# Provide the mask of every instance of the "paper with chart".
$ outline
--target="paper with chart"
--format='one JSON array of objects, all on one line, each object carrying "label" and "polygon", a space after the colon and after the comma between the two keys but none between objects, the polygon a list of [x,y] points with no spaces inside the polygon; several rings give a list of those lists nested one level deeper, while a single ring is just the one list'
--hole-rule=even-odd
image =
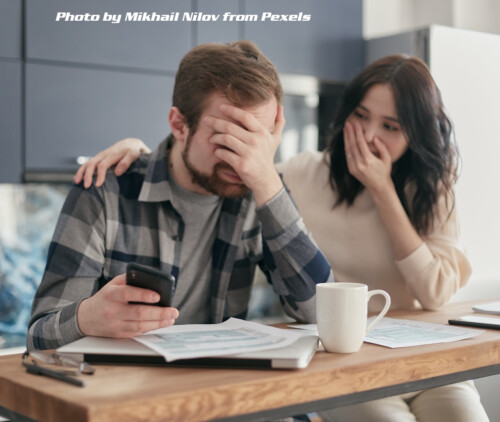
[{"label": "paper with chart", "polygon": [[234,318],[219,324],[194,324],[173,326],[156,330],[133,339],[156,351],[164,357],[166,361],[173,361],[179,359],[220,356],[276,348],[288,346],[297,340],[302,334],[293,330],[284,330]]},{"label": "paper with chart", "polygon": [[[366,342],[392,348],[406,347],[454,341],[462,340],[476,336],[484,332],[483,330],[471,329],[441,324],[429,323],[412,320],[390,318],[384,317],[379,322],[366,336],[364,340]],[[317,334],[317,328],[316,324],[293,324],[289,327],[312,331]],[[367,325],[372,321],[374,317],[368,318]]]},{"label": "paper with chart", "polygon": [[[471,329],[447,325],[410,320],[390,318],[384,317],[366,336],[364,341],[392,348],[407,347],[421,345],[456,341],[474,337],[484,332],[483,330]],[[373,318],[369,318],[368,323]]]}]

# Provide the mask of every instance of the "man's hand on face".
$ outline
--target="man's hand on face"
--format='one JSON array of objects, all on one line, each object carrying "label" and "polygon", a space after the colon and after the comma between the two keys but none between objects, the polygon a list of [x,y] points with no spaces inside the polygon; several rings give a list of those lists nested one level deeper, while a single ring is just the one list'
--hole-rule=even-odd
[{"label": "man's hand on face", "polygon": [[274,128],[267,128],[250,112],[231,105],[221,105],[221,112],[229,118],[225,119],[209,116],[205,117],[205,123],[213,128],[217,133],[210,138],[211,143],[217,144],[225,148],[216,148],[215,155],[231,166],[247,187],[253,191],[257,206],[261,206],[271,199],[282,189],[283,185],[274,165],[274,157],[279,144],[285,123],[283,107],[279,104]]},{"label": "man's hand on face", "polygon": [[144,302],[153,304],[159,301],[159,295],[153,291],[126,285],[126,275],[122,274],[114,278],[93,296],[81,302],[77,312],[77,319],[80,330],[86,335],[117,338],[131,338],[152,330],[173,325],[179,313],[177,309],[147,305],[130,304],[127,302]]}]

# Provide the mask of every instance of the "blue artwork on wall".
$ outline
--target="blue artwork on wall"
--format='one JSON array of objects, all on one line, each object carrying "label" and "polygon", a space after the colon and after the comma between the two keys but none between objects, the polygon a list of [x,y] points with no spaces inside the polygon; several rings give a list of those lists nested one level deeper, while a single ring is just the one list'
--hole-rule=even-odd
[{"label": "blue artwork on wall", "polygon": [[59,213],[70,185],[52,184],[26,184],[22,185],[4,184],[0,186],[0,196],[2,203],[0,210],[0,337],[0,347],[17,347],[25,345],[27,328],[30,315],[32,301],[42,277],[45,265],[47,250],[50,243]]}]

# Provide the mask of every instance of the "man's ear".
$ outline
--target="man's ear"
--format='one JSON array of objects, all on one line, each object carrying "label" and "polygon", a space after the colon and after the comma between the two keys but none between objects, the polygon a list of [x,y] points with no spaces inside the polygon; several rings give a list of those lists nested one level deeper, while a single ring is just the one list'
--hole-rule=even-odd
[{"label": "man's ear", "polygon": [[175,139],[180,142],[183,142],[188,138],[189,130],[184,116],[177,107],[171,107],[168,117],[172,133]]}]

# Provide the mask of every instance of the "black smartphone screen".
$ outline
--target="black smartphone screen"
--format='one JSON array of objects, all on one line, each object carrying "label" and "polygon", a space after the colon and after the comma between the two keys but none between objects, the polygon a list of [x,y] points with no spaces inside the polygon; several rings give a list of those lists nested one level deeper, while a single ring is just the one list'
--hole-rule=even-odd
[{"label": "black smartphone screen", "polygon": [[175,288],[175,278],[171,275],[152,268],[135,263],[130,263],[127,265],[126,282],[129,285],[155,291],[160,295],[160,301],[156,303],[128,302],[132,304],[145,304],[154,306],[171,307]]}]

